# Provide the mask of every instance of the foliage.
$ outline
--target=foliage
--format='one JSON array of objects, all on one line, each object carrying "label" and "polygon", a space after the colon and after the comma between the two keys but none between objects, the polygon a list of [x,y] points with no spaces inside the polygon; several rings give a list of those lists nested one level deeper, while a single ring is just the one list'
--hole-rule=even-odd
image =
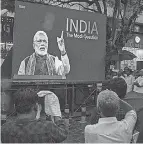
[{"label": "foliage", "polygon": [[15,0],[1,0],[1,10],[6,9],[10,12],[14,12],[15,4]]}]

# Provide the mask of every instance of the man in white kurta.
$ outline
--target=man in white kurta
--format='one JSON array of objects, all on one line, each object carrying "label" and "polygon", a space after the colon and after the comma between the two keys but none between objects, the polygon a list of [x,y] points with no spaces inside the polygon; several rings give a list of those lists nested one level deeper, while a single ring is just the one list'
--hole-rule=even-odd
[{"label": "man in white kurta", "polygon": [[34,35],[33,42],[33,47],[35,51],[33,54],[25,58],[21,63],[18,71],[18,75],[60,75],[64,77],[65,77],[65,75],[69,73],[70,69],[70,65],[68,56],[65,49],[64,41],[63,36],[63,31],[60,38],[57,37],[58,46],[61,53],[61,60],[57,57],[49,54],[48,51],[48,39],[47,34],[43,31],[39,31]]}]

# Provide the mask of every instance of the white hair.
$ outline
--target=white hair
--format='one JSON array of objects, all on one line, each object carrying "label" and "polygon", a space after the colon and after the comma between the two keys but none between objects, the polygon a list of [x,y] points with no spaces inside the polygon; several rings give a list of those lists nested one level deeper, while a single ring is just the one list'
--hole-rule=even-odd
[{"label": "white hair", "polygon": [[46,33],[43,31],[37,31],[34,36],[33,39],[33,41],[36,41],[37,37],[39,37],[40,34],[43,34],[46,38],[47,42],[48,41],[48,37]]},{"label": "white hair", "polygon": [[100,92],[97,98],[97,108],[99,108],[100,112],[102,112],[103,115],[107,117],[115,116],[117,111],[119,110],[119,99],[118,95],[114,92],[109,90],[105,90],[101,92]]}]

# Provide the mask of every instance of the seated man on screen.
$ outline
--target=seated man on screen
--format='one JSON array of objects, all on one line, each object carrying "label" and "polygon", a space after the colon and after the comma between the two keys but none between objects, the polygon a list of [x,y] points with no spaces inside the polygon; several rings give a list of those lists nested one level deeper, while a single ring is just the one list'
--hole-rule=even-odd
[{"label": "seated man on screen", "polygon": [[18,75],[61,75],[62,77],[66,77],[64,76],[69,73],[70,69],[69,59],[66,52],[64,43],[63,34],[63,30],[60,38],[57,37],[58,46],[61,53],[61,60],[57,59],[59,58],[54,56],[48,53],[48,39],[47,34],[43,31],[37,31],[33,39],[33,47],[35,51],[33,54],[25,58],[21,63],[19,68]]}]

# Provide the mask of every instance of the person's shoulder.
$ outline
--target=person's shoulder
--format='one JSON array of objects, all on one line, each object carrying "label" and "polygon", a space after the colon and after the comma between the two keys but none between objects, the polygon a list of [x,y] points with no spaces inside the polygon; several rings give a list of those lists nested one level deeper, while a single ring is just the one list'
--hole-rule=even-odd
[{"label": "person's shoulder", "polygon": [[48,54],[49,57],[53,59],[57,58],[53,55],[49,54]]},{"label": "person's shoulder", "polygon": [[92,127],[92,125],[88,125],[85,127],[85,131],[89,131]]},{"label": "person's shoulder", "polygon": [[50,54],[47,55],[50,57],[56,57],[54,55]]},{"label": "person's shoulder", "polygon": [[25,57],[23,61],[29,60],[30,56],[26,56],[28,57]]},{"label": "person's shoulder", "polygon": [[137,117],[137,114],[135,110],[131,110],[127,112],[126,115],[127,116],[133,116]]},{"label": "person's shoulder", "polygon": [[50,124],[51,126],[52,122],[53,121],[49,121],[45,119],[40,118],[40,119],[32,121],[31,124],[38,125],[36,124],[41,125],[46,125]]},{"label": "person's shoulder", "polygon": [[31,131],[35,130],[33,131],[38,130],[39,132],[39,133],[47,131],[47,129],[53,126],[53,123],[52,122],[47,120],[39,119],[40,120],[29,121],[27,127],[32,130]]},{"label": "person's shoulder", "polygon": [[22,61],[23,62],[28,62],[28,61],[30,57],[31,56],[29,56],[25,57]]},{"label": "person's shoulder", "polygon": [[125,115],[125,117],[121,122],[125,123],[123,122],[128,123],[128,121],[136,121],[137,119],[137,114],[135,110],[132,110],[128,111]]},{"label": "person's shoulder", "polygon": [[27,64],[29,59],[31,55],[26,57],[21,61],[24,62]]},{"label": "person's shoulder", "polygon": [[98,124],[96,124],[90,125],[92,124],[88,125],[85,127],[85,132],[88,133],[89,133],[95,129]]}]

